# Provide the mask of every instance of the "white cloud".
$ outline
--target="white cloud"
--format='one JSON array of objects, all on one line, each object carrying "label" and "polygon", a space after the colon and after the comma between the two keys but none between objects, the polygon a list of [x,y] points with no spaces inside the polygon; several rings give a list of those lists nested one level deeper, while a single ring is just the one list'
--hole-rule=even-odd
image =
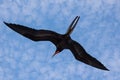
[{"label": "white cloud", "polygon": [[[119,29],[120,15],[120,11],[119,0],[97,0],[99,1],[94,0],[88,1],[90,0],[67,0],[69,1],[63,0],[46,0],[42,1],[38,0],[23,0],[25,1],[17,0],[2,0],[0,4],[0,11],[1,9],[0,15],[1,19],[0,20],[0,33],[0,68],[0,79],[3,80],[8,80],[6,79],[12,80],[16,79],[17,80],[28,80],[32,79],[45,80],[63,79],[67,80],[68,79],[75,80],[75,76],[77,80],[81,79],[84,80],[88,79],[91,80],[95,79],[100,80],[118,80],[120,77],[118,74],[120,73],[119,66],[120,68],[119,52],[120,54],[119,45],[119,40],[120,42],[119,33],[120,33]],[[60,31],[59,29],[63,30],[64,29],[66,24],[70,23],[71,19],[73,19],[76,15],[80,15],[81,17],[79,24],[76,29],[72,36],[76,38],[79,43],[80,41],[88,52],[92,55],[105,64],[110,70],[110,72],[107,72],[103,71],[93,68],[75,60],[72,55],[70,51],[64,51],[59,55],[55,56],[55,58],[51,59],[52,52],[54,52],[55,46],[51,46],[51,43],[44,42],[36,43],[35,43],[30,40],[26,39],[18,34],[9,29],[2,23],[3,20],[15,23],[19,23],[27,25],[32,25],[29,27],[33,27],[36,25],[39,29],[40,27],[41,29],[41,25],[46,27],[42,27],[43,28],[47,28]],[[49,27],[51,26],[55,25],[54,26],[56,27]]]}]

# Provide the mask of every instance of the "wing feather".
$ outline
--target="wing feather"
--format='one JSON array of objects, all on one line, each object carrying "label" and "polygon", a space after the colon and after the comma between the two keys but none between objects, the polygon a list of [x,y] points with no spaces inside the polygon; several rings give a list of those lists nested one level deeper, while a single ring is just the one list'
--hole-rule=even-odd
[{"label": "wing feather", "polygon": [[34,41],[50,41],[54,43],[56,46],[58,42],[59,44],[60,38],[61,35],[55,32],[48,30],[41,30],[43,29],[39,30],[33,29],[22,25],[9,23],[4,22],[8,27],[20,34]]},{"label": "wing feather", "polygon": [[72,40],[70,49],[76,59],[84,63],[97,68],[105,70],[108,70],[104,65],[95,58],[88,54],[87,53],[81,45],[75,41],[73,41]]}]

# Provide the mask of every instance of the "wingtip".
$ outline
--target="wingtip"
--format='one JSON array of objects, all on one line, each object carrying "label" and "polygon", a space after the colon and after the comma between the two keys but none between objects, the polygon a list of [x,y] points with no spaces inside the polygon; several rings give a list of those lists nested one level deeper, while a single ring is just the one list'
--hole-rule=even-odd
[{"label": "wingtip", "polygon": [[103,65],[101,68],[99,66],[99,70],[100,69],[107,71],[111,71],[108,69]]},{"label": "wingtip", "polygon": [[3,21],[4,24],[7,24],[5,23],[7,22]]},{"label": "wingtip", "polygon": [[8,23],[4,21],[2,22],[7,25]]},{"label": "wingtip", "polygon": [[109,69],[105,68],[104,69],[104,70],[109,71],[111,71]]}]

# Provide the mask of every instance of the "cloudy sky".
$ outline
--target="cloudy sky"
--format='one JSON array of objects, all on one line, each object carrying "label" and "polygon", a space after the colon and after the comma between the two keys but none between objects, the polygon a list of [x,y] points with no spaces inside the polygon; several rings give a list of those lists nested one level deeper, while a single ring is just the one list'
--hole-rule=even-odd
[{"label": "cloudy sky", "polygon": [[[119,80],[120,78],[120,22],[120,0],[0,0],[0,80]],[[72,54],[69,50],[65,50],[60,53],[53,58],[51,58],[51,57],[54,52],[56,48],[51,42],[34,42],[20,35],[9,28],[3,24],[3,21],[19,24],[20,24],[31,27],[31,28],[40,29],[47,29],[55,31],[59,33],[64,34],[66,31],[68,27],[71,22],[76,16],[80,16],[80,19],[74,31],[71,35],[72,39],[73,39],[80,43],[85,48],[88,53],[96,58],[104,64],[110,71],[105,71],[98,69],[92,67],[80,62],[76,60],[75,59]]]}]

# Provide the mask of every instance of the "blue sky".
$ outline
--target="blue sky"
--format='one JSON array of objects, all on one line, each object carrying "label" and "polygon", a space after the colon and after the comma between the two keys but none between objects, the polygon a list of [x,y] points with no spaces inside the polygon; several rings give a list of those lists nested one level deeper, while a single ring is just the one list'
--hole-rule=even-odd
[{"label": "blue sky", "polygon": [[[0,0],[0,80],[119,80],[120,78],[120,42],[120,0]],[[51,42],[34,42],[22,36],[10,29],[2,23],[4,21],[19,24],[21,24],[32,28],[39,29],[47,29],[55,31],[59,33],[64,34],[66,31],[68,27],[71,22],[76,16],[80,16],[81,17],[74,31],[71,35],[72,38],[81,44],[85,48],[88,53],[96,58],[104,64],[110,71],[105,71],[97,69],[75,60],[72,54],[69,50],[65,50],[60,53],[53,58],[51,58],[51,57],[54,52],[56,48]]]}]

